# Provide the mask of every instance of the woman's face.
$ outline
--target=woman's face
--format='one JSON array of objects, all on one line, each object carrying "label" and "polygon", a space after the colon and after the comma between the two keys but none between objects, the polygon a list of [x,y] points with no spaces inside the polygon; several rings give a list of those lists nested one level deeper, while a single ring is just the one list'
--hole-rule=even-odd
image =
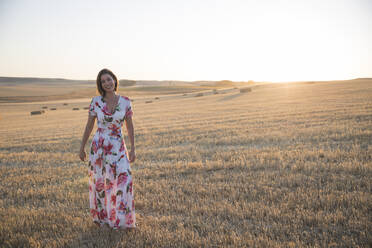
[{"label": "woman's face", "polygon": [[101,74],[101,83],[102,87],[105,92],[110,92],[114,91],[115,87],[115,82],[113,78],[112,79],[111,75],[107,74],[103,74],[102,76]]}]

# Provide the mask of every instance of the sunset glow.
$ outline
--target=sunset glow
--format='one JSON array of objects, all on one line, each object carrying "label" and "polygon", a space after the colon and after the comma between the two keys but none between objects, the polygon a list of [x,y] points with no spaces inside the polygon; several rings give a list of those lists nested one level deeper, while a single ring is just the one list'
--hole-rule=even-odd
[{"label": "sunset glow", "polygon": [[1,32],[0,47],[0,76],[49,77],[57,77],[79,79],[93,79],[101,68],[106,67],[116,72],[120,78],[139,80],[193,80],[278,81],[350,79],[360,77],[372,77],[372,33],[372,5],[370,1],[354,1],[350,0],[330,1],[236,1],[146,1],[14,1],[6,0],[0,2],[0,28]]}]

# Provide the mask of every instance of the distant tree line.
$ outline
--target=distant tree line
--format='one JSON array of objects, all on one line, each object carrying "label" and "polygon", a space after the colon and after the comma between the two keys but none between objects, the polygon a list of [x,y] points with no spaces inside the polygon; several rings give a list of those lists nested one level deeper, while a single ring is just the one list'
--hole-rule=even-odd
[{"label": "distant tree line", "polygon": [[122,79],[123,80],[119,80],[119,85],[125,87],[133,86],[136,85],[136,81],[132,80]]}]

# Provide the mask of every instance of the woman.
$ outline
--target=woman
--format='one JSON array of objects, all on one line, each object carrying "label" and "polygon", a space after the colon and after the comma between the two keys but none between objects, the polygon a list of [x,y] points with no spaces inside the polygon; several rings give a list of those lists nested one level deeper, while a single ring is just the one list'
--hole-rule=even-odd
[{"label": "woman", "polygon": [[[89,192],[90,212],[93,219],[94,223],[100,226],[107,224],[114,229],[135,227],[135,214],[133,192],[132,179],[130,167],[130,163],[135,161],[134,132],[132,120],[132,107],[129,98],[117,94],[118,82],[117,78],[109,69],[104,69],[99,72],[96,82],[100,96],[96,96],[92,98],[89,108],[89,115],[82,141],[79,156],[82,161],[85,161],[86,155],[84,148],[93,128],[96,118],[98,127],[90,145],[89,162]],[[128,159],[128,153],[123,138],[121,130],[124,121],[125,121],[131,146]]]}]

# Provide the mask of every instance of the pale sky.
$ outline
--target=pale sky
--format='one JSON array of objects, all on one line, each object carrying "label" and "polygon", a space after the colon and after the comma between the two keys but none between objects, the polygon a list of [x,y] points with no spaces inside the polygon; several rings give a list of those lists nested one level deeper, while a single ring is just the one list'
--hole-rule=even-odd
[{"label": "pale sky", "polygon": [[360,77],[372,77],[372,0],[193,0],[126,0],[118,1],[40,0],[0,0],[0,76],[37,77],[53,77],[75,79],[95,79],[100,69],[109,67],[120,79],[145,80],[187,80],[280,81],[350,79]]}]

